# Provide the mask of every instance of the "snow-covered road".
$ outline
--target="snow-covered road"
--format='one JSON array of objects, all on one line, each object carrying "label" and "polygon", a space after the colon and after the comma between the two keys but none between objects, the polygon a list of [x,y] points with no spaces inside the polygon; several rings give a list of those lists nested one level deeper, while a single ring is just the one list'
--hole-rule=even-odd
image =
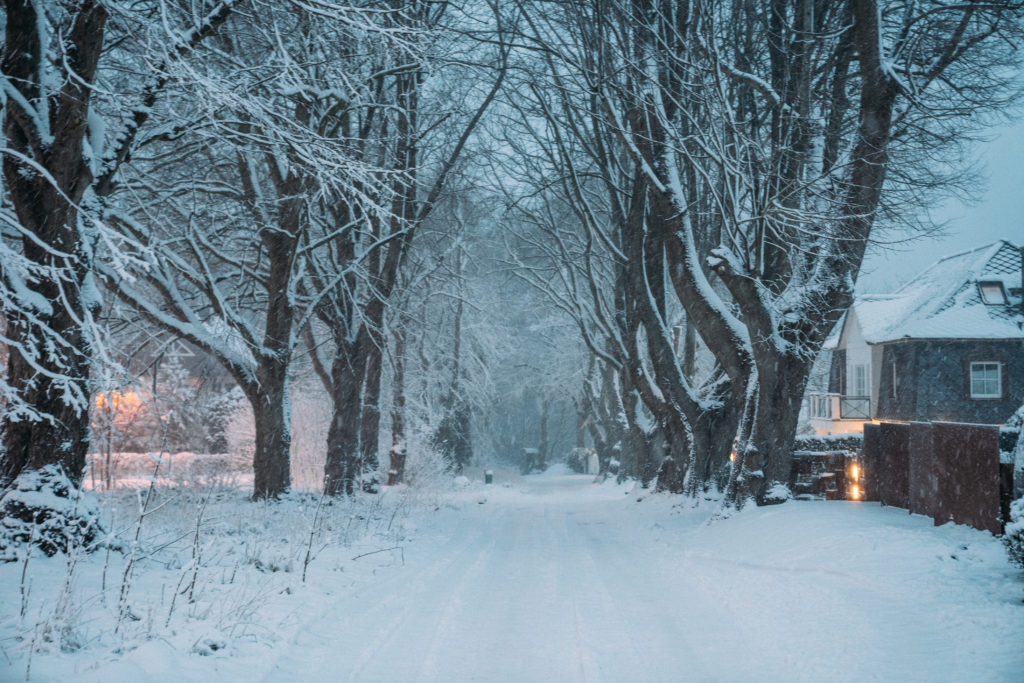
[{"label": "snow-covered road", "polygon": [[[595,488],[587,477],[546,477],[524,485],[522,495],[505,495],[499,488],[483,505],[470,499],[461,511],[447,510],[440,535],[415,542],[406,552],[406,570],[360,594],[346,597],[307,622],[264,680],[277,681],[286,676],[301,680],[415,681],[491,681],[524,680],[595,681],[658,680],[671,670],[706,678],[713,675],[701,659],[709,638],[728,637],[728,632],[694,629],[691,620],[673,610],[682,601],[699,614],[707,610],[729,612],[712,604],[692,583],[658,572],[656,566],[626,552],[623,537],[599,510],[607,502],[578,489]],[[734,615],[717,626],[736,626]]]},{"label": "snow-covered road", "polygon": [[[492,487],[473,472],[473,483],[446,493],[417,488],[387,490],[382,497],[334,505],[306,583],[300,579],[314,512],[308,498],[261,507],[229,497],[211,516],[206,556],[194,604],[172,605],[169,598],[188,571],[188,545],[149,560],[131,591],[132,612],[141,618],[113,634],[117,584],[110,580],[102,591],[105,557],[94,553],[80,567],[74,604],[84,606],[69,623],[82,646],[66,652],[42,639],[53,600],[41,591],[26,613],[44,618],[28,637],[43,645],[32,660],[32,679],[89,682],[219,681],[517,682],[584,681],[1020,681],[1024,665],[1024,581],[991,534],[955,526],[933,527],[931,520],[875,504],[795,503],[746,511],[708,525],[713,502],[694,510],[692,500],[556,471],[528,478],[500,471]],[[29,639],[0,638],[0,679],[25,679]],[[152,520],[151,546],[163,538],[190,537],[186,505]],[[33,559],[36,585],[62,585],[63,559]],[[20,567],[0,565],[0,599],[17,606]],[[2,623],[12,635],[19,621],[14,609]]]},{"label": "snow-covered road", "polygon": [[[524,479],[512,489],[497,487],[469,491],[452,505],[443,507],[405,550],[405,565],[391,563],[379,581],[329,602],[275,649],[281,653],[262,680],[437,681],[616,681],[842,679],[1012,680],[1024,662],[1024,654],[1005,640],[1008,625],[1024,631],[1020,581],[1008,587],[981,564],[992,543],[973,551],[971,541],[988,538],[965,529],[934,530],[913,519],[921,539],[907,547],[908,561],[889,542],[913,540],[905,513],[877,508],[842,509],[842,504],[790,504],[773,513],[758,511],[708,527],[697,522],[708,514],[673,510],[662,495],[646,499],[617,487],[593,485],[588,477],[555,474]],[[964,536],[963,561],[939,556],[951,569],[918,566],[921,544],[934,543],[943,533]]]}]

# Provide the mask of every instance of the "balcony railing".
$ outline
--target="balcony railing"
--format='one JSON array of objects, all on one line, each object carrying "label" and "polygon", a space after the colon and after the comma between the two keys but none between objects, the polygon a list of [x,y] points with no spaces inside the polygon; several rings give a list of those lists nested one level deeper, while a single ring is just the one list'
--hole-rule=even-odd
[{"label": "balcony railing", "polygon": [[845,396],[835,393],[809,393],[808,398],[808,414],[810,418],[822,420],[871,420],[870,396]]},{"label": "balcony railing", "polygon": [[812,393],[808,395],[808,414],[810,418],[832,420],[834,412],[834,398],[838,400],[839,394],[816,393]]},{"label": "balcony railing", "polygon": [[870,420],[871,416],[870,397],[866,396],[842,396],[839,402],[839,413],[840,419],[857,419]]}]

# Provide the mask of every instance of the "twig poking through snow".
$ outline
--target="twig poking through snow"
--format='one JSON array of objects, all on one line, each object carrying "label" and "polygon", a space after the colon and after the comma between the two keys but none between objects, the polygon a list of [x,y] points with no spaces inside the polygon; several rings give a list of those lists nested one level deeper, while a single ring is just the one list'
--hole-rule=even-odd
[{"label": "twig poking through snow", "polygon": [[306,583],[307,570],[312,558],[312,549],[313,541],[319,526],[320,515],[327,490],[326,485],[318,501],[311,527],[303,566],[302,583]]},{"label": "twig poking through snow", "polygon": [[404,546],[399,545],[390,547],[364,553],[351,558],[353,561],[364,557],[380,553],[385,552],[396,550],[400,550],[401,554],[402,563],[404,567]]}]

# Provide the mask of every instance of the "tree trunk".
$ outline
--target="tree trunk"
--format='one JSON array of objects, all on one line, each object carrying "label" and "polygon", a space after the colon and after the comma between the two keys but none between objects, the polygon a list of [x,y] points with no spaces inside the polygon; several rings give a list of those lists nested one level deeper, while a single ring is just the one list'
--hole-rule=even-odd
[{"label": "tree trunk", "polygon": [[258,499],[276,499],[290,488],[290,420],[286,378],[287,366],[272,368],[273,372],[260,372],[261,379],[250,400],[254,411],[255,427],[254,483],[253,498]]},{"label": "tree trunk", "polygon": [[685,322],[685,329],[683,337],[682,364],[683,373],[687,380],[692,383],[695,376],[696,370],[697,334],[696,327],[688,315]]},{"label": "tree trunk", "polygon": [[749,424],[742,428],[748,433],[746,442],[737,452],[738,476],[730,498],[737,507],[742,506],[744,500],[752,498],[759,505],[785,502],[789,497],[788,489],[792,466],[792,453],[803,395],[809,372],[809,364],[797,357],[779,355],[771,365],[777,372],[758,372],[757,394],[751,398],[755,405],[748,406]]},{"label": "tree trunk", "polygon": [[394,363],[392,389],[392,406],[391,410],[392,432],[392,441],[388,477],[388,485],[393,486],[404,482],[407,451],[405,429],[405,357],[406,325],[408,321],[404,317],[399,324],[399,328],[394,333]]},{"label": "tree trunk", "polygon": [[[294,274],[294,259],[302,224],[300,203],[290,197],[283,205],[277,229],[265,231],[261,238],[269,264],[267,283],[268,298],[262,348],[257,356],[256,385],[253,390],[256,439],[256,452],[254,460],[254,499],[276,498],[290,489],[290,449],[291,445],[290,408],[288,397],[288,375],[293,345],[295,310],[291,294],[291,281]],[[278,195],[294,197],[300,191],[301,183],[297,177],[290,176]]]},{"label": "tree trunk", "polygon": [[[4,447],[0,483],[5,488],[26,470],[36,470],[48,465],[57,464],[76,487],[81,484],[90,443],[89,392],[90,363],[88,338],[74,319],[80,317],[85,306],[80,302],[68,302],[79,309],[77,313],[67,310],[58,303],[53,315],[37,317],[50,331],[44,331],[24,324],[18,319],[8,319],[8,335],[15,343],[8,347],[7,382],[18,394],[18,399],[25,402],[39,417],[27,418],[12,411],[4,413],[2,428]],[[61,340],[34,361],[27,360],[20,351],[46,345],[52,334]],[[51,301],[60,301],[55,290]],[[37,290],[52,289],[45,286],[37,286]],[[68,348],[58,351],[65,343]]]},{"label": "tree trunk", "polygon": [[[46,20],[36,14],[41,5],[30,0],[11,0],[6,7],[6,30],[2,55],[2,76],[22,97],[5,97],[3,128],[6,147],[46,168],[49,178],[9,153],[1,155],[5,189],[20,226],[24,268],[32,268],[23,286],[33,295],[29,301],[4,302],[2,312],[7,319],[8,352],[7,383],[21,405],[6,406],[0,428],[5,446],[0,471],[0,486],[6,487],[24,471],[58,464],[76,487],[81,484],[89,444],[90,370],[91,341],[82,323],[100,302],[91,298],[92,247],[79,223],[77,207],[94,178],[82,153],[83,138],[87,134],[91,84],[102,48],[107,13],[103,6],[92,0],[84,1],[73,18],[61,66],[75,75],[56,78],[62,85],[59,93],[51,95],[39,80],[49,57],[41,37]],[[30,109],[47,100],[51,138],[47,141],[40,112]],[[17,268],[17,264],[4,264],[0,269]]]},{"label": "tree trunk", "polygon": [[[463,374],[461,361],[462,327],[464,311],[464,303],[461,294],[461,279],[459,279],[460,295],[457,301],[453,327],[452,373],[450,389],[445,404],[445,413],[434,437],[434,444],[446,460],[453,471],[461,473],[472,457],[471,426],[472,413],[469,403],[463,394]],[[456,261],[456,277],[461,278],[462,265],[460,253]]]},{"label": "tree trunk", "polygon": [[583,407],[583,401],[580,401],[577,405],[575,437],[575,448],[582,449],[586,447],[586,435],[587,427],[590,421],[589,411]]},{"label": "tree trunk", "polygon": [[539,463],[538,465],[541,470],[546,470],[550,454],[549,433],[550,405],[550,400],[546,397],[541,400],[540,429],[538,450],[539,452]]},{"label": "tree trunk", "polygon": [[359,485],[362,490],[369,493],[377,493],[379,489],[379,461],[380,395],[382,376],[382,350],[375,344],[371,344],[367,350],[366,368],[363,394],[361,403],[360,434]]},{"label": "tree trunk", "polygon": [[[80,488],[90,442],[90,367],[92,351],[88,323],[99,302],[92,279],[92,226],[83,225],[77,209],[94,180],[90,164],[83,154],[83,140],[87,134],[91,88],[104,39],[106,9],[94,0],[85,0],[71,9],[66,34],[60,35],[60,59],[51,64],[52,53],[44,38],[56,41],[47,17],[38,16],[42,5],[31,0],[9,0],[5,6],[5,30],[0,67],[7,91],[4,98],[2,171],[4,190],[18,222],[17,228],[21,244],[21,263],[0,263],[0,314],[6,319],[7,353],[5,388],[10,392],[0,418],[0,492],[0,516],[5,522],[0,544],[33,542],[48,554],[67,549],[69,542],[94,539],[99,528],[89,504],[81,499]],[[11,489],[41,492],[32,504]],[[68,499],[65,503],[52,503],[54,497]]]},{"label": "tree trunk", "polygon": [[599,474],[610,473],[612,460],[616,461],[622,456],[622,449],[626,439],[624,425],[624,416],[618,389],[617,373],[608,366],[601,366],[601,387],[594,405],[597,418],[591,422],[591,437],[594,442],[594,446],[599,458]]},{"label": "tree trunk", "polygon": [[327,495],[353,495],[358,474],[361,403],[364,374],[361,357],[355,353],[347,354],[343,346],[336,352],[331,369],[331,395],[333,406],[332,418],[328,433],[324,486]]}]

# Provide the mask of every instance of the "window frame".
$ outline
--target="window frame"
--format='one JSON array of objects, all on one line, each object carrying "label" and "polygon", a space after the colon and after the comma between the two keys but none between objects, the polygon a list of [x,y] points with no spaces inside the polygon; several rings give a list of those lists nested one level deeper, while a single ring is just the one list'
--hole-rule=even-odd
[{"label": "window frame", "polygon": [[[970,361],[968,370],[969,395],[971,399],[979,400],[994,399],[1001,399],[1003,387],[1002,378],[1002,363],[998,361],[993,361]],[[975,373],[976,365],[980,370],[982,366],[995,366],[995,393],[976,393],[975,388]],[[989,382],[991,378],[983,377],[978,380],[984,382]]]},{"label": "window frame", "polygon": [[894,401],[898,398],[897,391],[897,365],[895,360],[892,361],[891,393],[891,397]]},{"label": "window frame", "polygon": [[[982,303],[987,306],[1004,306],[1008,304],[1007,292],[1002,281],[996,280],[991,281],[978,281],[977,284],[979,297]],[[997,288],[1000,300],[996,301],[989,300],[985,293],[985,287]]]},{"label": "window frame", "polygon": [[851,364],[851,381],[853,392],[848,396],[863,397],[870,395],[870,382],[868,364],[862,363]]}]

